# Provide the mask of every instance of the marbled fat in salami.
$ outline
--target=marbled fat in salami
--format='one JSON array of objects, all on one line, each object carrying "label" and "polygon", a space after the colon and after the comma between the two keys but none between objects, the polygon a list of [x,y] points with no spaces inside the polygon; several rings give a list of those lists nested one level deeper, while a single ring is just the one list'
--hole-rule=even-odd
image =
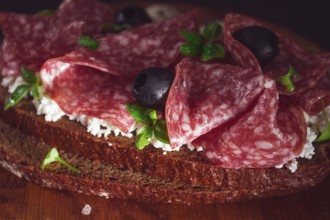
[{"label": "marbled fat in salami", "polygon": [[275,88],[275,82],[270,89],[265,90],[258,100],[255,106],[241,117],[228,123],[224,126],[215,129],[193,142],[194,145],[203,146],[205,157],[222,167],[229,168],[269,168],[286,163],[300,155],[306,140],[306,126],[303,114],[301,110],[290,102],[286,97],[282,96],[278,105],[278,94]]},{"label": "marbled fat in salami", "polygon": [[295,43],[292,41],[275,32],[279,38],[280,48],[279,54],[271,61],[265,65],[261,66],[256,58],[251,51],[235,39],[232,35],[235,31],[248,26],[266,26],[261,23],[251,18],[236,14],[228,14],[225,18],[225,43],[226,47],[238,64],[244,67],[259,70],[277,80],[288,72],[290,64],[296,70],[299,75],[300,76],[292,80],[296,86],[296,90],[294,92],[288,93],[282,85],[278,84],[278,87],[281,94],[290,95],[307,90],[316,86],[319,80],[330,68],[330,58],[329,60],[330,53],[315,54],[306,52]]},{"label": "marbled fat in salami", "polygon": [[120,77],[126,77],[133,78],[142,70],[151,67],[163,67],[167,68],[175,65],[180,55],[179,52],[179,48],[183,41],[182,37],[180,35],[180,30],[193,30],[195,27],[195,20],[194,22],[195,13],[191,12],[163,22],[146,24],[142,26],[125,31],[118,34],[112,34],[98,40],[99,46],[97,50],[93,50],[82,48],[78,49],[67,55],[65,57],[66,62],[73,64],[90,66]]},{"label": "marbled fat in salami", "polygon": [[25,15],[10,13],[0,13],[0,24],[5,36],[2,46],[3,58],[3,62],[2,75],[15,77],[20,75],[20,70],[23,65],[35,71],[39,71],[43,63],[48,59],[62,55],[74,49],[77,45],[77,40],[82,31],[83,22],[73,22],[66,24],[59,21],[54,17],[50,16]]},{"label": "marbled fat in salami", "polygon": [[261,93],[269,87],[274,82],[270,78],[249,69],[243,69],[239,67],[225,64],[210,64],[191,59],[185,59],[177,65],[176,72],[176,76],[170,90],[167,100],[165,114],[170,141],[173,148],[192,142],[195,139],[237,117],[253,105]]},{"label": "marbled fat in salami", "polygon": [[42,68],[42,76],[47,89],[48,95],[52,97],[65,113],[72,115],[76,114],[81,115],[87,115],[108,121],[125,133],[127,133],[135,121],[126,110],[126,104],[133,102],[131,92],[131,85],[130,81],[110,75],[89,67],[69,64],[60,62],[57,58],[57,60],[51,60]]},{"label": "marbled fat in salami", "polygon": [[100,33],[102,30],[102,25],[113,22],[114,20],[114,12],[111,5],[102,3],[95,0],[64,0],[59,7],[56,12],[56,16],[65,23],[69,23],[75,21],[80,21],[84,22],[83,29],[83,33],[89,35],[94,35]]}]

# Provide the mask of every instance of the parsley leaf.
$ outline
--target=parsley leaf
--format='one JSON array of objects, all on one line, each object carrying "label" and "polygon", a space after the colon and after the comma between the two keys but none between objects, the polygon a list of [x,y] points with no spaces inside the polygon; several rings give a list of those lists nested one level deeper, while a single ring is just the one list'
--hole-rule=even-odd
[{"label": "parsley leaf", "polygon": [[161,142],[165,143],[166,144],[170,144],[169,140],[168,135],[166,124],[166,121],[164,120],[159,120],[155,123],[154,130],[154,134],[157,139]]},{"label": "parsley leaf", "polygon": [[136,121],[142,124],[141,128],[137,131],[136,140],[136,147],[140,150],[144,149],[147,145],[151,143],[152,138],[154,137],[159,141],[164,143],[169,144],[168,131],[167,133],[166,122],[165,120],[158,119],[157,112],[156,110],[152,109],[147,109],[139,105],[131,104],[127,104],[126,107],[127,110]]},{"label": "parsley leaf", "polygon": [[54,162],[58,162],[65,166],[74,172],[78,173],[79,175],[80,171],[80,170],[72,166],[62,159],[59,155],[59,153],[57,149],[56,148],[52,148],[48,153],[44,159],[41,166],[41,169],[44,170],[46,165],[47,165]]},{"label": "parsley leaf", "polygon": [[36,13],[37,16],[51,16],[55,15],[55,11],[53,10],[47,9],[43,9],[45,10],[42,10]]},{"label": "parsley leaf", "polygon": [[180,32],[180,35],[185,39],[188,44],[196,45],[197,46],[202,45],[203,41],[202,39],[197,33],[184,30]]},{"label": "parsley leaf", "polygon": [[146,125],[146,126],[141,127],[137,133],[136,140],[136,147],[140,150],[141,150],[150,143],[151,139],[153,135],[153,132],[151,127]]},{"label": "parsley leaf", "polygon": [[150,124],[152,123],[152,119],[148,116],[148,112],[146,115],[147,109],[139,105],[127,104],[126,107],[127,110],[136,121],[141,123],[144,124]]},{"label": "parsley leaf", "polygon": [[112,32],[117,33],[123,31],[132,27],[130,24],[120,24],[112,23],[108,22],[110,23],[105,23],[100,26],[100,28],[101,32],[105,33]]},{"label": "parsley leaf", "polygon": [[29,84],[35,84],[37,80],[35,73],[31,70],[25,67],[22,67],[21,70],[21,75],[24,81],[28,83]]},{"label": "parsley leaf", "polygon": [[94,39],[90,37],[85,35],[81,35],[79,38],[78,42],[80,47],[84,47],[95,50],[96,49],[99,47],[99,42]]},{"label": "parsley leaf", "polygon": [[224,49],[221,45],[208,43],[204,45],[202,54],[201,59],[201,60],[205,62],[210,60],[214,58],[220,58],[224,57]]},{"label": "parsley leaf", "polygon": [[186,43],[184,44],[182,44],[179,50],[181,51],[179,52],[185,56],[195,56],[201,54],[202,46],[203,45],[197,45]]},{"label": "parsley leaf", "polygon": [[321,142],[330,140],[330,124],[327,114],[325,110],[325,106],[323,100],[321,100],[321,103],[323,108],[322,115],[326,124],[326,127],[325,128],[316,140],[316,142]]},{"label": "parsley leaf", "polygon": [[211,23],[204,28],[203,35],[205,39],[209,42],[215,41],[216,40],[220,38],[221,30],[222,32],[222,27],[218,24],[216,22],[212,22],[214,23]]},{"label": "parsley leaf", "polygon": [[321,142],[330,140],[330,125],[328,122],[325,128],[316,140],[316,142]]},{"label": "parsley leaf", "polygon": [[4,105],[4,109],[6,110],[14,106],[18,103],[30,92],[31,95],[35,98],[40,98],[39,89],[41,85],[41,81],[33,71],[25,67],[21,67],[21,75],[23,79],[25,82],[25,84],[19,85],[10,95],[6,100]]},{"label": "parsley leaf", "polygon": [[206,26],[201,36],[194,32],[184,30],[180,32],[181,36],[185,39],[186,42],[180,46],[180,53],[185,56],[200,56],[201,61],[205,62],[215,58],[224,58],[225,52],[223,46],[215,42],[220,39],[222,28],[218,23],[214,22]]},{"label": "parsley leaf", "polygon": [[295,86],[293,82],[292,83],[292,78],[294,78],[298,76],[298,75],[293,67],[290,64],[288,73],[280,77],[279,81],[285,88],[288,92],[293,92],[295,90]]},{"label": "parsley leaf", "polygon": [[4,106],[5,111],[6,110],[14,106],[27,95],[30,89],[31,88],[27,85],[21,85],[17,87],[14,92],[10,94],[10,97],[6,99]]}]

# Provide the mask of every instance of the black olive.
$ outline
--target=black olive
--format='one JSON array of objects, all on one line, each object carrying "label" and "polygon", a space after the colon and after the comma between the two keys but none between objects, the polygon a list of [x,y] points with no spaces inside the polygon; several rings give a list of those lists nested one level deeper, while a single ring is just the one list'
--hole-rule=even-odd
[{"label": "black olive", "polygon": [[258,60],[261,65],[265,64],[269,62],[278,54],[279,50],[279,41],[277,35],[272,31],[266,28],[259,26],[251,26],[240,29],[233,33],[233,37],[245,46],[251,50]]},{"label": "black olive", "polygon": [[117,13],[115,20],[116,23],[119,24],[128,24],[133,26],[142,24],[146,23],[151,22],[151,19],[145,9],[138,6],[133,5],[131,6],[127,6],[125,7]]},{"label": "black olive", "polygon": [[164,68],[154,67],[156,68],[149,68],[142,71],[136,78],[133,83],[133,87],[132,92],[134,97],[138,103],[145,107],[160,110],[164,110],[168,93],[170,89],[172,83],[174,79],[174,73]]}]

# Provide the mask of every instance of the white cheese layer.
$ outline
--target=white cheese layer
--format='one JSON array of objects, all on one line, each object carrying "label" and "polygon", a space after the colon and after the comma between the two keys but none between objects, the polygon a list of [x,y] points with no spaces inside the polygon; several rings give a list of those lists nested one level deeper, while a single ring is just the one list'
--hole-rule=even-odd
[{"label": "white cheese layer", "polygon": [[[107,138],[111,134],[124,136],[129,138],[133,137],[133,132],[141,126],[135,123],[130,129],[128,133],[123,132],[108,121],[85,115],[69,115],[62,111],[62,110],[53,99],[44,94],[44,89],[40,88],[39,92],[41,95],[41,100],[32,100],[37,110],[37,115],[44,115],[46,121],[55,122],[64,116],[67,116],[71,120],[77,121],[87,128],[87,132],[95,136]],[[325,123],[321,113],[317,116],[309,117],[305,112],[305,120],[308,125],[307,130],[307,138],[302,153],[298,156],[301,158],[311,159],[314,154],[314,147],[312,143],[317,137],[317,133],[325,127]],[[23,78],[19,77],[14,81],[11,77],[3,78],[2,85],[8,87],[9,92],[13,92],[19,85],[24,84]],[[166,144],[159,141],[153,136],[150,143],[156,148],[159,148],[163,150],[165,155],[169,151],[179,151],[180,147],[172,149],[169,144]],[[296,171],[298,164],[296,158],[288,163],[276,166],[276,168],[281,168],[285,166],[287,168],[292,172]],[[192,150],[203,151],[203,147],[201,146],[196,147],[189,143],[187,143],[188,149]],[[330,116],[330,106],[325,110],[329,118]]]}]

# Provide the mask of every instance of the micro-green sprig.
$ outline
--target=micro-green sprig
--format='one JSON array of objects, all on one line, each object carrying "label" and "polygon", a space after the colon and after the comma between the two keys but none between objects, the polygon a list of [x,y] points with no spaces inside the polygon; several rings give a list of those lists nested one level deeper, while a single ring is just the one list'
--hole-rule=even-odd
[{"label": "micro-green sprig", "polygon": [[138,129],[136,137],[136,141],[135,143],[137,148],[140,150],[144,149],[147,145],[151,143],[153,136],[159,141],[166,144],[169,144],[168,131],[167,133],[166,121],[161,119],[158,119],[157,115],[157,111],[153,109],[148,109],[136,104],[127,104],[126,107],[127,111],[131,114],[130,115],[139,123],[143,125]]}]

